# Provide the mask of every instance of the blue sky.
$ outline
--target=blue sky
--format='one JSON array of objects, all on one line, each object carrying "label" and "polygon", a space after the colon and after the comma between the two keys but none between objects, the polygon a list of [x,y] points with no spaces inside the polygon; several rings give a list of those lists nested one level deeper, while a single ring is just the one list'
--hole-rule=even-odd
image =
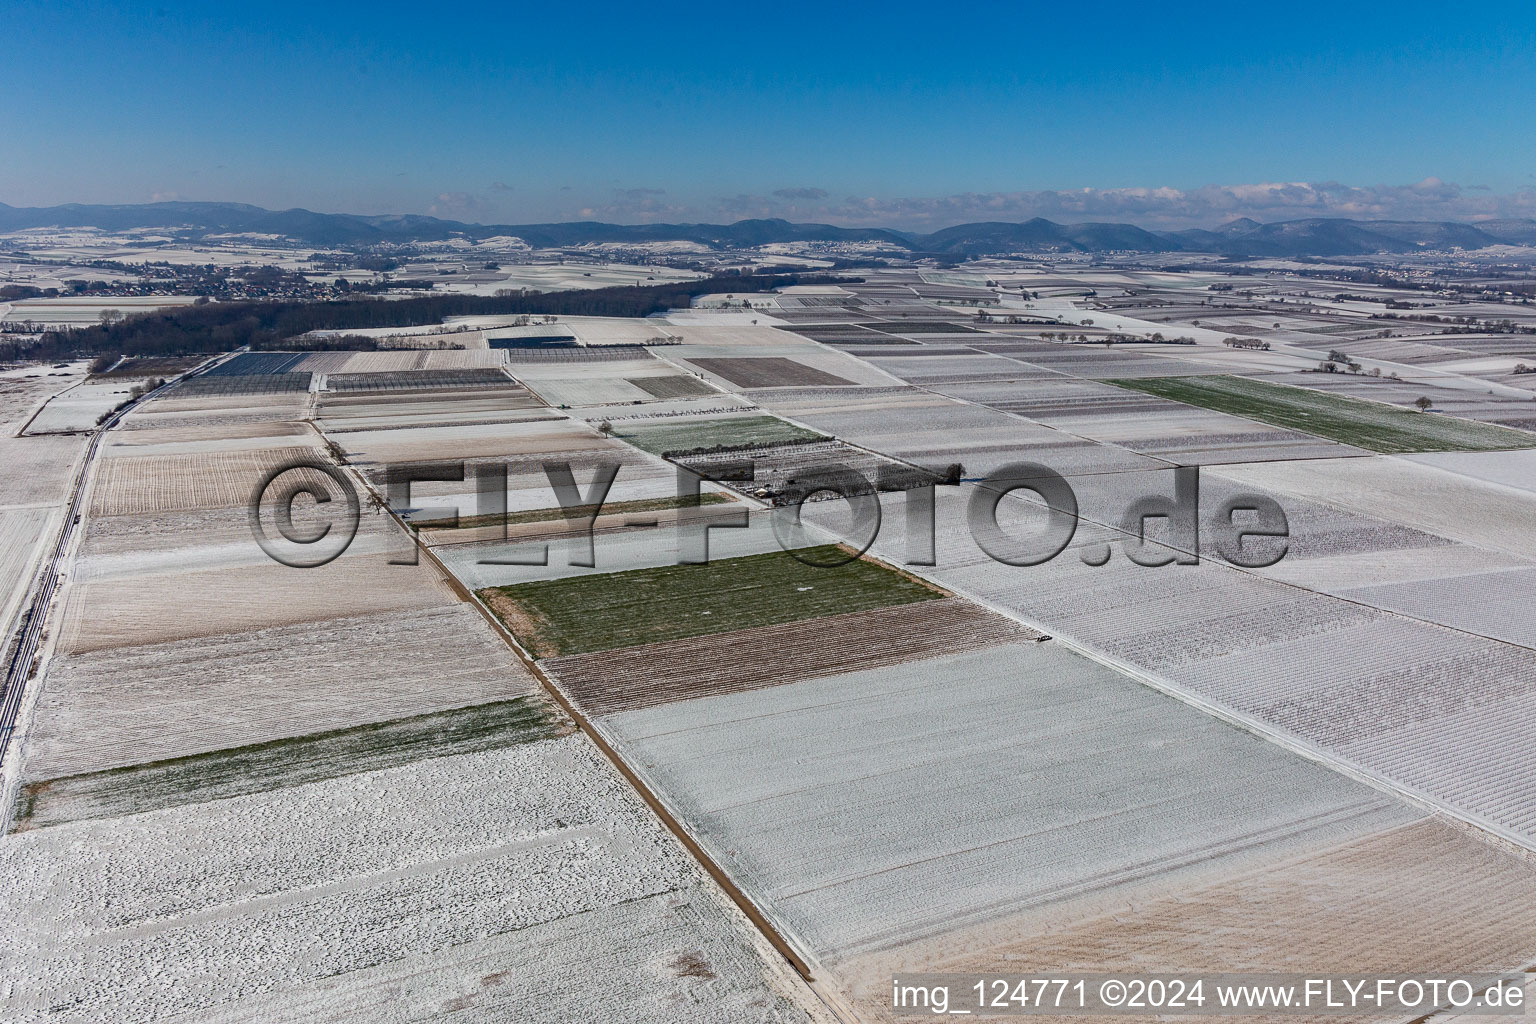
[{"label": "blue sky", "polygon": [[1215,223],[1237,214],[1529,215],[1536,163],[1536,9],[1529,4],[1441,5],[1222,5],[1215,14],[1157,4],[674,4],[232,5],[13,3],[8,4],[0,113],[0,200],[15,205],[205,198],[348,212],[424,212],[482,222],[584,218],[636,221],[774,215],[903,226],[1028,217]]}]

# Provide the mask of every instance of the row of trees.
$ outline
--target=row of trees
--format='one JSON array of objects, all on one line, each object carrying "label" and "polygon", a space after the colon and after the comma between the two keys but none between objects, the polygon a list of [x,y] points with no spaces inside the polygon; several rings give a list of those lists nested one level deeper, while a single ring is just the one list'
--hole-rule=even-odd
[{"label": "row of trees", "polygon": [[101,354],[154,355],[218,353],[248,346],[254,349],[281,348],[289,339],[312,331],[402,327],[436,323],[453,316],[516,314],[578,315],[637,318],[689,305],[694,296],[724,291],[761,292],[794,285],[845,282],[850,279],[823,275],[751,275],[725,274],[695,281],[651,286],[627,286],[512,296],[438,295],[395,300],[353,299],[338,301],[249,301],[202,304],[135,316],[86,328],[50,331],[24,352],[27,358],[45,360]]}]

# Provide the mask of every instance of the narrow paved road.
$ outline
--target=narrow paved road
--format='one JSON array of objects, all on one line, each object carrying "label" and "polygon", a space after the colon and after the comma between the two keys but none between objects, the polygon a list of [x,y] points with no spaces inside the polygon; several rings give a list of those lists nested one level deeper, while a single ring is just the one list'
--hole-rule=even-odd
[{"label": "narrow paved road", "polygon": [[0,763],[4,762],[14,732],[26,685],[31,675],[32,663],[40,646],[49,610],[60,580],[60,565],[82,517],[82,501],[86,478],[103,437],[128,411],[181,378],[177,377],[162,387],[124,405],[95,429],[71,487],[69,503],[55,543],[39,566],[32,603],[22,614],[20,637],[7,664],[3,690],[0,694]]}]

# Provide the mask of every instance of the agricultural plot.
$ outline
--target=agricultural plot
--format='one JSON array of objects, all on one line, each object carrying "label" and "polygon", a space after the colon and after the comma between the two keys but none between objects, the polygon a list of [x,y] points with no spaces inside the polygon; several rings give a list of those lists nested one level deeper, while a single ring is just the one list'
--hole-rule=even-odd
[{"label": "agricultural plot", "polygon": [[101,314],[110,309],[131,313],[151,312],[163,308],[191,305],[196,299],[192,296],[91,296],[82,295],[53,298],[49,297],[18,300],[9,304],[11,309],[4,319],[74,327],[87,327],[99,323]]},{"label": "agricultural plot", "polygon": [[16,983],[9,1010],[23,1020],[47,1016],[51,1006],[69,1005],[74,1019],[102,1022],[184,1016],[213,1021],[367,1020],[401,1024],[457,1012],[515,1018],[534,999],[544,1020],[574,1024],[596,1018],[662,1024],[679,1017],[723,1024],[831,1019],[613,770],[582,736],[569,736],[455,755],[250,795],[111,819],[67,823],[11,835],[0,846],[0,864],[16,883],[3,911],[0,948]]},{"label": "agricultural plot", "polygon": [[205,373],[181,380],[172,385],[168,391],[176,398],[210,397],[219,398],[253,395],[272,395],[293,392],[306,392],[310,390],[312,374],[303,372],[287,372],[276,374],[209,375]]},{"label": "agricultural plot", "polygon": [[850,339],[827,343],[848,354],[867,359],[871,356],[930,355],[936,354],[937,345],[891,336],[880,336],[872,334],[866,339]]},{"label": "agricultural plot", "polygon": [[1212,476],[1280,496],[1283,504],[1299,498],[1340,508],[1380,521],[1400,524],[1458,542],[1536,562],[1536,539],[1526,530],[1511,529],[1509,524],[1522,521],[1531,514],[1529,493],[1420,463],[1421,458],[1435,458],[1440,466],[1471,457],[1508,459],[1516,467],[1521,452],[1483,456],[1465,454],[1319,461],[1219,467]]},{"label": "agricultural plot", "polygon": [[[130,581],[149,576],[255,567],[274,564],[253,538],[248,509],[230,508],[96,518],[90,521],[70,578],[79,583]],[[349,556],[368,556],[382,563],[409,551],[409,542],[388,517],[376,513],[361,516],[358,530],[347,549]],[[344,522],[347,512],[340,501],[323,504],[294,502],[294,529],[307,532]],[[273,509],[262,510],[262,531],[275,538],[278,532]]]},{"label": "agricultural plot", "polygon": [[663,328],[658,330],[658,326],[653,320],[610,317],[587,317],[574,316],[561,318],[559,326],[571,330],[585,346],[620,345],[639,345],[654,341],[668,332]]},{"label": "agricultural plot", "polygon": [[906,339],[896,339],[864,325],[849,324],[786,328],[790,332],[813,341],[837,346],[853,345],[913,344]]},{"label": "agricultural plot", "polygon": [[676,397],[718,393],[701,381],[679,373],[676,368],[635,347],[618,347],[628,358],[595,360],[590,362],[514,362],[508,367],[514,375],[551,405],[588,408],[609,405],[629,405],[652,401],[659,397]]},{"label": "agricultural plot", "polygon": [[1054,345],[1048,350],[1037,349],[1019,358],[1032,366],[1060,374],[1093,379],[1181,376],[1210,373],[1210,367],[1180,356],[1191,350],[1184,346],[1159,345],[1102,347],[1082,344]]},{"label": "agricultural plot", "polygon": [[53,510],[42,507],[0,509],[0,629],[6,630],[6,638],[0,649],[10,642],[9,627],[32,583],[37,558],[50,532],[49,527],[59,518]]},{"label": "agricultural plot", "polygon": [[[984,970],[1015,961],[1068,969],[1407,967],[1530,964],[1533,866],[1475,838],[1479,827],[1527,845],[1536,834],[1536,636],[1529,435],[1495,426],[1536,426],[1536,404],[1492,382],[1524,337],[1420,336],[1424,326],[1364,319],[1392,297],[1456,315],[1529,317],[1507,303],[1463,304],[1367,285],[1335,315],[1278,311],[1314,290],[1325,265],[1255,262],[1244,300],[1206,286],[1238,279],[1185,254],[1106,268],[1079,254],[975,263],[956,273],[869,268],[864,284],[758,298],[771,309],[702,309],[639,321],[590,318],[507,331],[505,317],[433,338],[470,350],[263,353],[137,410],[103,442],[78,555],[67,569],[23,751],[25,827],[0,845],[20,898],[63,907],[45,927],[0,909],[0,948],[27,1020],[63,1007],[86,1020],[515,1017],[535,998],[549,1020],[801,1020],[818,1010],[584,737],[533,696],[533,678],[455,586],[472,588],[540,661],[540,668],[856,1013],[876,1020],[894,970]],[[415,484],[405,513],[458,507],[458,529],[415,523],[450,572],[387,565],[411,543],[388,515],[369,515],[348,554],[317,571],[277,567],[253,545],[243,507],[261,470],[287,450],[317,454],[309,414],[374,482],[388,463],[505,460],[509,511],[477,522],[473,481]],[[938,488],[938,563],[915,578],[872,562],[811,569],[781,551],[771,514],[711,483],[701,508],[677,508],[677,473],[741,459],[755,463],[762,502],[838,461],[873,479],[882,466],[962,467],[963,485]],[[1168,463],[1202,463],[1202,510],[1244,490],[1274,496],[1290,521],[1286,558],[1269,569],[1239,571],[1213,556],[1209,513],[1200,566],[1131,566],[1118,525],[1131,500],[1173,490]],[[979,476],[1024,459],[1069,477],[1083,518],[1069,547],[1047,565],[1005,566],[980,551],[964,517]],[[1035,312],[1178,335],[1198,316],[1200,346],[1065,346],[1041,337],[1057,324],[982,325],[936,299],[980,298],[986,279],[1045,293]],[[584,491],[599,461],[622,463],[592,538],[593,567],[541,468],[568,458]],[[1332,344],[1426,366],[1402,382],[1300,372]],[[25,559],[9,518],[57,516],[41,483],[7,481],[37,501],[0,502],[0,578]],[[830,554],[848,509],[832,500],[804,508],[806,555]],[[907,555],[906,495],[881,494],[885,522],[872,554],[898,565]],[[1005,533],[1035,530],[1044,511],[1022,491],[998,506]],[[1469,821],[1452,827],[1391,794],[1395,788]],[[1269,353],[1220,346],[1226,332],[1272,340]],[[420,391],[374,385],[446,375],[461,382]],[[676,565],[707,536],[711,563]],[[480,349],[489,333],[537,347]],[[1429,416],[1402,406],[1422,392],[1435,402]]]},{"label": "agricultural plot", "polygon": [[1070,906],[907,947],[896,953],[871,955],[844,966],[863,993],[871,1019],[884,1020],[892,969],[955,972],[986,972],[1000,963],[1027,962],[1032,970],[1093,972],[1110,963],[1129,973],[1180,971],[1304,973],[1321,962],[1340,972],[1409,971],[1417,963],[1459,963],[1464,971],[1523,972],[1536,939],[1532,923],[1533,866],[1436,820],[1422,820],[1360,836],[1336,847],[1314,849],[1295,861],[1231,878],[1214,877],[1170,892],[1154,893],[1128,907]]},{"label": "agricultural plot", "polygon": [[31,421],[26,430],[27,435],[85,431],[91,430],[103,416],[131,399],[133,386],[143,382],[130,379],[84,384],[66,390],[51,398]]},{"label": "agricultural plot", "polygon": [[588,716],[614,714],[674,702],[778,686],[814,677],[901,664],[935,656],[1040,638],[1039,634],[1008,619],[959,600],[951,598],[845,613],[609,651],[547,659],[542,667]]},{"label": "agricultural plot", "polygon": [[787,441],[822,439],[822,435],[771,416],[741,416],[713,419],[692,419],[672,424],[625,423],[615,428],[614,435],[645,451],[659,455],[669,451],[690,451],[716,447],[727,448]]},{"label": "agricultural plot", "polygon": [[1464,358],[1470,354],[1468,350],[1445,346],[1437,341],[1397,339],[1383,340],[1354,340],[1349,343],[1349,354],[1359,357],[1411,364],[1432,364],[1458,358]]},{"label": "agricultural plot", "polygon": [[606,501],[600,506],[596,504],[581,504],[569,507],[552,507],[513,511],[502,514],[460,516],[455,522],[416,518],[412,524],[422,530],[459,530],[501,525],[514,526],[552,522],[559,523],[589,519],[597,512],[602,516],[627,516],[638,513],[668,511],[686,507],[694,508],[726,503],[733,499],[717,492],[703,492],[696,497],[680,498],[675,496],[621,501]]},{"label": "agricultural plot", "polygon": [[327,351],[307,353],[290,369],[315,373],[357,373],[400,372],[414,370],[456,370],[501,367],[505,361],[505,353],[486,349],[469,348],[396,352],[361,352]]},{"label": "agricultural plot", "polygon": [[854,385],[852,381],[784,357],[756,357],[704,358],[696,357],[689,360],[707,372],[723,378],[736,387],[747,388],[798,386]]},{"label": "agricultural plot", "polygon": [[315,434],[300,420],[258,420],[234,424],[218,424],[196,423],[184,426],[153,426],[140,429],[111,431],[98,449],[98,455],[107,458],[214,454],[302,446],[313,440]]},{"label": "agricultural plot", "polygon": [[442,389],[512,388],[518,385],[499,369],[490,367],[463,369],[413,370],[386,372],[327,374],[324,387],[334,392],[399,391]]},{"label": "agricultural plot", "polygon": [[522,387],[462,391],[392,392],[384,394],[367,392],[342,394],[322,392],[318,404],[319,423],[326,433],[422,426],[471,425],[534,421],[556,417],[539,399]]},{"label": "agricultural plot", "polygon": [[1018,380],[1057,376],[1055,372],[1010,359],[978,351],[931,350],[926,348],[905,350],[898,355],[889,351],[866,355],[865,359],[897,379],[919,385],[929,385],[968,380]]},{"label": "agricultural plot", "polygon": [[[301,418],[309,400],[308,393],[293,390],[259,394],[201,396],[181,394],[172,389],[132,409],[115,429],[140,429],[156,426],[195,424],[238,424],[261,420]],[[240,381],[225,380],[214,382],[222,385],[238,385]]]},{"label": "agricultural plot", "polygon": [[335,440],[346,452],[349,460],[381,483],[383,470],[390,465],[418,461],[457,461],[507,458],[522,456],[563,456],[569,453],[623,449],[600,435],[596,430],[577,420],[542,418],[534,421],[442,426],[398,426],[374,430],[354,430],[337,433]]},{"label": "agricultural plot", "polygon": [[1536,492],[1536,453],[1525,452],[1428,454],[1404,457],[1406,461],[1432,467],[1478,481],[1527,491]]},{"label": "agricultural plot", "polygon": [[[934,483],[943,477],[945,467],[924,470],[893,459],[863,451],[838,440],[827,440],[786,445],[755,448],[745,451],[675,456],[673,462],[706,475],[723,475],[728,467],[750,461],[753,471],[750,481],[724,480],[723,485],[739,492],[769,499],[784,495],[793,496],[833,473],[848,469],[860,475],[871,490],[884,482],[888,489],[900,489]],[[833,496],[826,492],[817,492],[812,499]]]},{"label": "agricultural plot", "polygon": [[132,356],[100,373],[92,373],[90,381],[142,381],[159,376],[169,378],[185,373],[207,359],[207,356]]},{"label": "agricultural plot", "polygon": [[[80,581],[120,577],[145,572],[181,571],[193,566],[214,567],[259,564],[267,559],[252,538],[248,506],[242,504],[192,510],[85,517],[84,532],[71,578]],[[359,550],[385,551],[403,542],[397,530],[379,515],[362,516],[354,545]],[[308,529],[326,520],[331,510],[295,501],[294,522],[298,529]]]},{"label": "agricultural plot", "polygon": [[[466,466],[465,480],[412,483],[408,513],[409,521],[431,527],[451,517],[454,510],[471,525],[456,530],[432,529],[421,536],[430,545],[474,543],[509,538],[569,535],[569,525],[559,510],[559,499],[545,466],[551,462],[570,465],[576,487],[587,496],[602,467],[617,465],[616,475],[605,496],[603,508],[595,529],[604,531],[630,525],[629,520],[657,523],[665,533],[677,519],[714,514],[710,508],[678,510],[676,469],[626,445],[600,439],[592,447],[568,452],[510,454],[491,460],[505,468],[506,506],[511,522],[503,527],[494,523],[496,508],[480,498],[476,477],[481,471],[475,466]],[[702,492],[716,494],[720,489],[712,485],[703,485]],[[638,511],[613,513],[609,510],[628,507]],[[709,506],[729,494],[704,500]]]},{"label": "agricultural plot", "polygon": [[668,317],[671,335],[682,340],[683,345],[657,348],[669,358],[679,354],[686,356],[690,349],[703,350],[696,354],[711,356],[754,355],[792,350],[805,354],[825,351],[786,330],[771,326],[754,325],[746,315],[700,313],[689,322],[678,322],[675,314]]},{"label": "agricultural plot", "polygon": [[921,336],[926,335],[944,335],[975,334],[982,333],[975,328],[954,322],[933,320],[897,319],[892,318],[884,321],[858,324],[859,328],[893,334]]},{"label": "agricultural plot", "polygon": [[468,605],[458,604],[400,614],[335,619],[60,657],[50,668],[27,745],[26,776],[34,780],[82,774],[212,751],[511,698],[534,691],[534,679]]},{"label": "agricultural plot", "polygon": [[723,389],[748,387],[833,386],[857,385],[879,387],[898,383],[895,379],[867,361],[862,361],[834,348],[814,344],[792,336],[782,335],[749,348],[736,344],[696,342],[656,350],[667,360],[708,379]]},{"label": "agricultural plot", "polygon": [[1395,380],[1350,374],[1296,373],[1272,379],[1277,383],[1291,384],[1328,393],[1335,393],[1394,405],[1417,412],[1415,404],[1421,398],[1427,398],[1432,404],[1430,412],[1443,416],[1536,431],[1536,395],[1487,394],[1487,389],[1470,387],[1465,382],[1450,378],[1427,377],[1421,380]]},{"label": "agricultural plot", "polygon": [[665,400],[701,396],[716,396],[720,393],[698,378],[682,375],[669,375],[667,376],[639,377],[626,378],[627,383],[642,390],[652,398]]},{"label": "agricultural plot", "polygon": [[633,345],[616,344],[599,346],[555,345],[512,349],[503,354],[509,363],[515,366],[526,364],[540,365],[553,364],[580,364],[620,362],[653,358],[647,349]]},{"label": "agricultural plot", "polygon": [[[432,354],[425,350],[414,350],[368,351],[347,353],[345,364],[333,370],[328,369],[324,372],[339,372],[356,374],[408,372],[425,369],[428,358]],[[305,362],[324,357],[326,353],[313,353],[305,356]],[[308,369],[308,365],[294,367],[298,369]],[[496,360],[491,365],[501,365]]]},{"label": "agricultural plot", "polygon": [[345,351],[319,351],[304,354],[287,368],[298,371],[319,374],[343,372],[347,364],[356,353]]},{"label": "agricultural plot", "polygon": [[531,350],[569,348],[578,346],[578,340],[574,335],[561,328],[537,327],[502,331],[487,335],[487,344],[493,349],[506,351],[515,355],[518,351]]},{"label": "agricultural plot", "polygon": [[[945,508],[941,496],[939,566],[928,574],[939,583],[998,608],[1014,609],[1030,623],[1166,685],[1265,723],[1290,743],[1353,763],[1427,799],[1439,801],[1494,830],[1528,836],[1536,825],[1528,798],[1536,756],[1513,723],[1522,721],[1536,675],[1536,652],[1232,569],[1219,561],[1149,570],[1114,554],[1102,567],[1088,564],[1092,550],[1116,543],[1118,533],[1081,522],[1072,549],[1045,565],[1022,570],[989,561],[965,536],[959,508]],[[1364,545],[1344,530],[1319,556]],[[1264,470],[1317,463],[1270,463],[1244,469]],[[877,543],[875,552],[890,555],[894,539]],[[1495,737],[1486,744],[1467,742],[1470,737]]]},{"label": "agricultural plot", "polygon": [[1339,593],[1347,598],[1494,639],[1536,650],[1536,623],[1529,613],[1536,599],[1536,567],[1503,567],[1487,571],[1474,571],[1475,567],[1464,565],[1436,577],[1339,589]]},{"label": "agricultural plot", "polygon": [[668,399],[655,399],[638,406],[633,404],[585,406],[571,414],[595,426],[606,420],[616,427],[629,423],[677,422],[685,418],[693,420],[757,411],[757,406],[745,398],[724,392],[712,391],[702,402],[692,398]]},{"label": "agricultural plot", "polygon": [[562,377],[534,376],[525,374],[519,379],[548,404],[562,408],[633,404],[648,401],[651,394],[630,380],[622,377],[588,375],[577,377]]},{"label": "agricultural plot", "polygon": [[1290,430],[1256,429],[1252,421],[1092,381],[1058,378],[1048,380],[950,384],[935,387],[938,392],[1041,422],[1074,435],[1121,446],[1180,465],[1229,463],[1365,455],[1363,450]]},{"label": "agricultural plot", "polygon": [[966,478],[977,478],[1002,465],[1023,460],[1040,463],[1065,476],[1163,468],[1167,464],[1125,449],[1090,441],[992,409],[944,397],[920,388],[780,391],[758,393],[763,406],[858,446],[924,467],[941,469],[952,463],[962,464]]},{"label": "agricultural plot", "polygon": [[500,701],[157,760],[146,760],[111,769],[31,781],[21,787],[13,827],[25,830],[81,820],[115,817],[287,788],[356,773],[374,771],[424,759],[488,750],[557,737],[573,728],[544,698],[528,695]]},{"label": "agricultural plot", "polygon": [[1443,544],[1435,547],[1404,548],[1387,551],[1370,550],[1307,558],[1287,559],[1263,572],[1267,578],[1330,594],[1340,594],[1352,588],[1435,580],[1456,575],[1516,569],[1527,564],[1507,555],[1459,544]]},{"label": "agricultural plot", "polygon": [[831,613],[866,610],[941,598],[942,591],[866,560],[856,560],[830,568],[806,564],[795,555],[826,563],[847,555],[838,548],[828,546],[792,553],[780,552],[686,565],[676,565],[481,590],[480,596],[536,657],[587,653],[813,618]]},{"label": "agricultural plot", "polygon": [[0,474],[0,507],[40,505],[62,505],[67,501],[69,488],[77,463],[87,444],[84,436],[55,435],[32,437],[0,436],[0,465],[5,469]]},{"label": "agricultural plot", "polygon": [[0,371],[0,435],[12,436],[55,394],[85,379],[85,364],[76,362],[64,370],[43,370],[31,367],[21,367]]},{"label": "agricultural plot", "polygon": [[[94,582],[72,584],[67,590],[58,646],[70,654],[220,635],[267,627],[383,613],[407,613],[454,603],[457,597],[448,585],[423,567],[388,564],[389,555],[378,551],[345,555],[319,568],[298,570],[266,559],[248,542],[239,549],[239,558],[263,560],[225,567],[201,567],[188,572],[158,571],[142,575],[124,574]],[[399,554],[409,553],[403,541]]]},{"label": "agricultural plot", "polygon": [[1231,376],[1109,380],[1111,384],[1312,434],[1373,451],[1385,453],[1464,450],[1481,451],[1536,447],[1536,434],[1396,408],[1381,404]]},{"label": "agricultural plot", "polygon": [[[853,324],[869,317],[869,310],[860,308],[817,306],[815,307],[789,308],[774,309],[773,314],[774,319],[787,325],[802,324],[821,325],[839,323]],[[698,320],[684,321],[674,313],[669,318],[674,323],[687,322],[698,323]],[[752,319],[759,320],[764,315],[754,309]]]},{"label": "agricultural plot", "polygon": [[[487,539],[480,542],[438,546],[443,531],[432,532],[431,539],[438,554],[453,575],[471,590],[593,575],[602,575],[635,569],[675,566],[697,550],[698,522],[672,526],[662,525],[655,529],[599,530],[592,536],[593,565],[577,564],[576,555],[585,563],[587,550],[584,538],[580,544],[551,542],[547,536],[531,538],[514,536],[507,540]],[[785,547],[772,528],[769,511],[748,511],[745,528],[715,528],[708,531],[708,556],[712,561],[768,553],[781,553]],[[549,505],[549,488],[535,484],[542,496],[541,505]],[[727,508],[719,510],[737,519],[737,510]],[[700,509],[698,513],[711,515],[716,509]]]},{"label": "agricultural plot", "polygon": [[1168,885],[1201,869],[1231,874],[1417,817],[1392,799],[1249,735],[1050,643],[995,647],[739,693],[671,703],[602,718],[602,728],[782,924],[824,962],[908,942],[916,935],[932,934],[1097,892],[1130,891],[1151,875]]},{"label": "agricultural plot", "polygon": [[[265,474],[303,462],[326,462],[319,447],[291,446],[244,451],[181,455],[125,456],[103,460],[95,467],[91,495],[91,514],[99,516],[178,511],[247,505]],[[325,479],[317,472],[315,481]],[[335,491],[333,483],[326,490]]]},{"label": "agricultural plot", "polygon": [[267,375],[279,375],[296,369],[298,364],[308,357],[301,353],[265,352],[247,352],[235,355],[206,371],[203,375],[209,377]]}]

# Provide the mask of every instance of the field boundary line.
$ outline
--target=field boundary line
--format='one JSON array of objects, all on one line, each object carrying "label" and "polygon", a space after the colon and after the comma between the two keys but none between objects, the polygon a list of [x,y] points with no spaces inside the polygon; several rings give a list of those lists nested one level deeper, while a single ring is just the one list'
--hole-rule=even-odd
[{"label": "field boundary line", "polygon": [[74,528],[83,522],[89,507],[83,502],[92,480],[96,456],[103,438],[132,410],[188,375],[219,359],[218,355],[171,379],[159,387],[121,405],[90,433],[90,440],[76,468],[69,495],[54,544],[39,561],[28,594],[32,596],[31,604],[19,609],[17,617],[28,616],[11,650],[0,696],[0,816],[0,827],[8,828],[12,822],[14,788],[21,783],[19,759],[5,760],[19,729],[30,688],[35,701],[36,689],[26,685],[35,676],[41,678],[56,635],[48,631],[63,577],[59,567],[64,556],[75,549],[85,532]]},{"label": "field boundary line", "polygon": [[[1472,812],[1464,811],[1435,796],[1346,759],[1270,725],[1253,716],[1208,699],[1161,676],[1139,668],[1080,641],[1067,637],[1016,610],[982,599],[969,591],[934,580],[931,566],[903,567],[904,571],[947,589],[957,596],[994,611],[1038,631],[1086,657],[1233,726],[1428,812],[1444,815],[1527,853],[1536,852],[1536,837],[1525,836]],[[1368,604],[1265,577],[1255,571],[1232,566],[1240,575],[1255,577],[1302,592],[1336,599],[1384,613],[1527,650],[1519,645]],[[930,386],[908,382],[909,387],[950,400],[989,409],[985,404],[932,391]],[[1018,413],[993,410],[1053,430],[1058,429]],[[862,556],[894,569],[894,562],[868,551]],[[1079,516],[1079,520],[1089,522],[1123,535],[1123,529]],[[836,542],[842,539],[812,524],[812,528]],[[1082,438],[1107,447],[1124,448],[1118,444]],[[776,411],[772,414],[802,426],[806,426]],[[1364,453],[1369,457],[1394,457],[1375,453]],[[838,441],[868,451],[840,437]],[[1306,393],[1311,390],[1297,385],[1288,385]],[[1068,373],[1070,379],[1090,380]],[[1071,431],[1058,431],[1079,438]]]},{"label": "field boundary line", "polygon": [[[673,813],[668,806],[631,767],[588,718],[567,697],[497,617],[468,587],[453,574],[431,548],[419,543],[403,520],[386,504],[382,505],[401,532],[443,575],[450,588],[479,612],[539,683],[541,687],[592,742],[701,867],[837,1018],[850,1024],[857,1020],[839,993],[827,986],[810,962],[748,894],[744,892]],[[345,466],[370,494],[382,501],[382,497],[350,462]],[[307,420],[323,440],[325,436],[313,422]]]},{"label": "field boundary line", "polygon": [[[1016,610],[984,599],[963,588],[940,584],[952,590],[955,595],[1032,628],[1079,654],[1129,677],[1144,685],[1293,753],[1426,811],[1444,815],[1528,853],[1536,853],[1536,840],[1472,813],[1462,810],[1439,798],[1335,754],[1272,726],[1255,717],[1222,704],[1083,642],[1061,634]],[[867,552],[864,557],[889,565],[886,559]],[[918,570],[927,566],[907,569],[919,575]]]}]

